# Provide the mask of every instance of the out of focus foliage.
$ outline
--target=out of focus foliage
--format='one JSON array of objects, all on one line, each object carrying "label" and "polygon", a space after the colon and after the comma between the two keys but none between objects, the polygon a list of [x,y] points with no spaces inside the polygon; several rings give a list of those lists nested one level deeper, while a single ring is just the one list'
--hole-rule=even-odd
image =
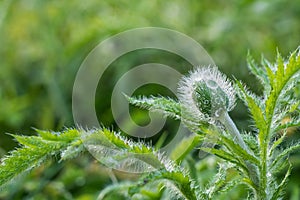
[{"label": "out of focus foliage", "polygon": [[[260,93],[259,85],[247,71],[245,59],[249,49],[256,59],[260,57],[260,52],[264,52],[266,58],[275,58],[277,46],[284,56],[299,46],[300,36],[300,1],[277,0],[271,1],[232,0],[228,1],[199,1],[195,0],[185,1],[176,0],[172,1],[130,1],[120,0],[98,1],[94,0],[88,1],[75,1],[1,0],[0,5],[0,131],[1,136],[0,145],[0,156],[6,151],[12,149],[15,145],[6,133],[28,133],[32,131],[32,127],[43,129],[61,130],[64,126],[73,126],[71,103],[72,88],[76,73],[81,63],[90,50],[103,40],[122,31],[133,28],[149,26],[155,26],[169,28],[185,33],[203,45],[223,72],[243,80],[255,90]],[[179,68],[188,64],[177,56],[157,51],[141,51],[123,57],[107,70],[105,79],[108,84],[104,87],[99,87],[96,104],[99,120],[109,126],[114,123],[110,109],[110,95],[114,84],[127,69],[146,62],[159,62],[168,64]],[[244,122],[249,119],[243,106],[239,104],[231,116],[237,121],[240,128],[247,129]],[[299,194],[299,184],[294,186],[292,181],[289,190]],[[32,184],[34,189],[29,191],[39,193],[40,184]],[[300,157],[295,156],[291,159],[300,166]],[[86,166],[81,163],[84,167],[78,170],[86,176]],[[163,95],[170,96],[166,90],[158,90]],[[141,92],[146,95],[156,93],[148,90]],[[67,164],[69,170],[76,170],[72,164]],[[297,180],[295,171],[291,178]],[[299,94],[300,89],[296,88],[295,94]],[[293,137],[300,132],[295,130]],[[299,170],[296,164],[293,171]],[[69,184],[62,181],[58,184]],[[13,188],[17,191],[21,186]],[[56,180],[57,176],[49,178]]]},{"label": "out of focus foliage", "polygon": [[[174,1],[170,2],[158,1],[105,1],[91,1],[87,2],[75,1],[70,2],[60,1],[41,1],[35,0],[13,1],[6,0],[1,2],[0,53],[1,62],[0,75],[0,129],[2,133],[28,130],[32,127],[47,129],[59,129],[63,126],[73,125],[71,107],[71,96],[74,79],[79,66],[89,51],[101,41],[119,32],[132,28],[148,26],[156,26],[168,28],[180,31],[190,36],[199,42],[207,50],[221,70],[245,80],[247,77],[249,83],[253,80],[245,66],[245,59],[248,49],[254,54],[258,52],[265,52],[265,57],[274,57],[277,46],[283,54],[287,54],[298,46],[300,27],[300,1],[235,1],[227,2],[221,1],[212,3],[208,1]],[[124,70],[124,65],[131,67],[138,61],[137,56],[129,56],[111,70],[116,76]],[[98,113],[107,112],[108,106],[105,101]],[[111,78],[104,92],[110,92],[109,88],[114,82]],[[152,61],[145,52],[145,60]],[[166,59],[161,56],[155,60]],[[101,96],[108,96],[102,92]],[[236,115],[245,115],[236,112]],[[105,119],[108,123],[113,122]]]}]

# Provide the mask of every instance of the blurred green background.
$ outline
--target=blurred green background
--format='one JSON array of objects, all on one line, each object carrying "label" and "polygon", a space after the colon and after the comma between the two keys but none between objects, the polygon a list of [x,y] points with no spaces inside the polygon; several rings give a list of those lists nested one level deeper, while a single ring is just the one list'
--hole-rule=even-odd
[{"label": "blurred green background", "polygon": [[[272,62],[276,54],[276,47],[285,56],[298,47],[300,39],[300,1],[277,0],[269,1],[236,0],[224,1],[193,0],[185,1],[176,0],[172,1],[140,1],[136,0],[82,1],[76,0],[72,1],[10,0],[0,0],[0,156],[17,146],[7,133],[34,134],[33,128],[59,131],[66,127],[74,126],[71,103],[73,81],[81,63],[90,51],[100,42],[120,32],[134,28],[150,26],[164,27],[182,32],[193,38],[203,46],[214,60],[221,70],[230,76],[234,76],[242,80],[259,94],[260,86],[246,68],[246,57],[248,50],[259,60],[262,53]],[[1,193],[0,197],[10,199],[94,199],[103,186],[111,181],[98,163],[93,163],[91,158],[84,157],[74,161],[53,165],[48,170],[43,170],[45,166],[26,177],[20,179],[21,183]],[[139,64],[150,62],[164,63],[178,68],[188,65],[185,60],[167,52],[146,50],[138,52],[134,52],[124,56],[112,64],[106,72],[103,78],[107,85],[97,90],[96,107],[99,120],[105,125],[111,127],[114,123],[110,108],[110,95],[115,83],[126,70]],[[298,200],[299,190],[299,181],[300,157],[295,155],[290,158],[295,165],[288,190],[289,198]],[[248,130],[249,119],[245,107],[239,102],[237,107],[231,114],[238,125],[240,129]],[[156,86],[140,88],[137,93],[171,95],[169,90]],[[133,115],[140,116],[135,121],[143,121],[148,119],[139,110],[133,109]],[[297,137],[300,132],[296,130],[291,137]],[[168,126],[166,130],[172,132],[172,126]]]}]

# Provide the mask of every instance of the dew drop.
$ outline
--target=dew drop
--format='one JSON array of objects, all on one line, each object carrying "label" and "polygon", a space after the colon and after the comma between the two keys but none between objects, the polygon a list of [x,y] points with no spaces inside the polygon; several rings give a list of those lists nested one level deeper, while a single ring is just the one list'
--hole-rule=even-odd
[{"label": "dew drop", "polygon": [[221,108],[215,111],[215,117],[217,117],[217,118],[221,116],[223,112],[224,112],[222,108]]},{"label": "dew drop", "polygon": [[207,86],[212,89],[215,89],[219,86],[218,85],[215,81],[211,80],[208,80],[207,82]]}]

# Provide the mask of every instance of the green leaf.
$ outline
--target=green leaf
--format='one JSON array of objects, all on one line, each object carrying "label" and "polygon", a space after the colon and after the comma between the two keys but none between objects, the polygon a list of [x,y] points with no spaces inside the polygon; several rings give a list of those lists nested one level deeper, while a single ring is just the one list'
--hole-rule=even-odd
[{"label": "green leaf", "polygon": [[[37,136],[25,136],[13,135],[19,143],[23,145],[23,146],[13,151],[8,155],[2,158],[0,168],[0,183],[1,187],[2,187],[9,182],[15,180],[13,179],[25,173],[30,171],[30,170],[39,166],[43,163],[50,157],[55,155],[59,155],[69,147],[72,146],[72,142],[80,140],[80,135],[79,131],[68,130],[55,137],[56,137],[56,140],[46,140],[45,138]],[[50,136],[49,133],[46,134]]]},{"label": "green leaf", "polygon": [[255,123],[256,126],[259,131],[259,137],[260,143],[264,142],[265,138],[266,124],[264,113],[262,109],[257,102],[260,102],[260,100],[253,95],[246,91],[246,90],[240,81],[236,80],[237,89],[239,90],[239,94],[240,96],[244,101],[247,105],[251,114],[252,118],[254,119]]},{"label": "green leaf", "polygon": [[154,148],[142,142],[135,142],[123,136],[119,133],[117,133],[108,129],[102,128],[103,129],[90,131],[83,133],[83,138],[85,146],[94,157],[102,163],[112,168],[121,170],[123,169],[129,172],[142,173],[163,168],[167,169],[171,171],[177,168],[173,161],[169,159],[161,153]]},{"label": "green leaf", "polygon": [[[183,138],[181,141],[171,153],[170,157],[171,159],[176,161],[176,163],[180,163],[187,155],[188,154],[198,145],[203,138],[199,135],[191,135],[191,136]],[[177,156],[180,155],[180,157]]]},{"label": "green leaf", "polygon": [[108,186],[102,190],[101,191],[97,198],[98,199],[104,199],[111,194],[116,194],[116,193],[120,194],[125,197],[125,198],[129,200],[131,199],[128,194],[128,190],[131,186],[132,188],[133,183],[124,181],[123,182],[114,184]]},{"label": "green leaf", "polygon": [[274,156],[275,158],[270,167],[271,169],[275,167],[277,163],[286,157],[291,153],[295,151],[300,150],[300,144],[297,144],[292,146],[288,148],[287,148],[282,152],[278,155],[275,156],[274,154]]},{"label": "green leaf", "polygon": [[242,135],[243,139],[245,142],[248,147],[249,145],[249,147],[256,157],[260,156],[259,155],[259,147],[258,142],[256,137],[251,134],[253,133],[243,133]]},{"label": "green leaf", "polygon": [[268,60],[262,57],[262,61],[261,62],[264,67],[266,71],[269,82],[269,84],[271,87],[274,83],[274,79],[275,75],[272,69],[274,67],[272,66],[271,65]]},{"label": "green leaf", "polygon": [[166,181],[170,183],[168,184],[174,185],[176,189],[176,196],[178,196],[185,199],[193,200],[197,200],[196,195],[195,187],[192,182],[187,175],[186,175],[180,170],[173,171],[171,172],[164,169],[152,172],[141,178],[139,182],[134,186],[132,186],[129,190],[129,194],[133,195],[140,192],[142,188],[146,185],[155,181]]},{"label": "green leaf", "polygon": [[125,96],[128,100],[130,104],[137,106],[141,108],[146,109],[153,111],[159,112],[165,115],[166,116],[173,118],[177,120],[181,119],[181,104],[176,101],[172,99],[163,97],[153,97],[149,98],[143,97],[129,97],[125,95]]},{"label": "green leaf", "polygon": [[280,139],[278,139],[274,142],[269,150],[269,157],[272,157],[275,149],[282,143],[285,138],[286,134],[285,132],[284,134],[283,134],[278,138]]},{"label": "green leaf", "polygon": [[218,171],[218,172],[213,178],[210,182],[205,190],[205,197],[206,195],[209,199],[213,198],[226,183],[226,179],[227,167],[220,165]]},{"label": "green leaf", "polygon": [[56,132],[41,130],[35,129],[35,130],[38,134],[40,136],[45,140],[50,141],[64,141],[68,142],[73,140],[73,138],[80,137],[80,131],[76,129],[68,129],[62,132]]},{"label": "green leaf", "polygon": [[72,142],[71,142],[69,146],[65,149],[61,151],[61,156],[60,161],[68,160],[69,159],[73,159],[75,158],[83,152],[87,150],[85,148],[82,141],[80,140],[76,140]]},{"label": "green leaf", "polygon": [[292,120],[291,122],[288,122],[284,124],[277,127],[275,131],[277,132],[282,130],[285,129],[291,128],[294,127],[299,127],[300,125],[300,119],[294,119],[296,120]]},{"label": "green leaf", "polygon": [[279,197],[282,197],[285,191],[284,191],[286,187],[288,181],[288,177],[290,176],[292,168],[291,165],[290,165],[287,172],[286,172],[285,176],[281,182],[276,188],[274,193],[270,199],[271,200],[277,200],[281,198]]},{"label": "green leaf", "polygon": [[266,119],[269,127],[272,125],[274,116],[275,109],[279,106],[278,104],[278,100],[279,96],[283,93],[284,89],[295,74],[300,71],[300,56],[295,54],[298,52],[293,52],[295,53],[292,53],[288,61],[285,65],[280,55],[278,55],[277,64],[277,69],[276,74],[270,75],[273,79],[273,83],[271,84],[272,88],[271,92],[267,98],[265,103],[266,107],[265,111],[266,113]]},{"label": "green leaf", "polygon": [[228,138],[225,136],[220,136],[222,139],[225,145],[235,158],[241,159],[245,161],[247,160],[251,162],[256,165],[259,165],[260,161],[254,156],[250,154],[240,146],[233,141],[232,139]]},{"label": "green leaf", "polygon": [[206,152],[216,155],[216,156],[221,158],[240,167],[244,170],[247,171],[247,167],[239,160],[237,160],[235,156],[231,154],[224,150],[220,149],[211,148],[205,147],[201,147],[200,149]]},{"label": "green leaf", "polygon": [[268,79],[266,71],[265,72],[264,68],[258,66],[255,62],[253,58],[249,52],[248,51],[247,60],[248,68],[250,69],[251,73],[257,77],[261,82],[264,87],[270,85],[270,83]]}]

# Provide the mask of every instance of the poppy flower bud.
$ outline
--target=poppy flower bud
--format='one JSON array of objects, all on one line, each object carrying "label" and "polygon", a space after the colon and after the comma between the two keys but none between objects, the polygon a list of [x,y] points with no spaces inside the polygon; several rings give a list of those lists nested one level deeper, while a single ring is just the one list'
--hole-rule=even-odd
[{"label": "poppy flower bud", "polygon": [[193,71],[187,76],[183,77],[179,84],[178,92],[179,94],[179,98],[187,114],[190,114],[195,117],[199,118],[200,121],[207,121],[212,122],[219,118],[222,113],[231,111],[235,104],[235,92],[233,87],[230,81],[228,81],[227,77],[220,72],[218,70],[216,67],[211,67],[207,68],[198,68]]}]

